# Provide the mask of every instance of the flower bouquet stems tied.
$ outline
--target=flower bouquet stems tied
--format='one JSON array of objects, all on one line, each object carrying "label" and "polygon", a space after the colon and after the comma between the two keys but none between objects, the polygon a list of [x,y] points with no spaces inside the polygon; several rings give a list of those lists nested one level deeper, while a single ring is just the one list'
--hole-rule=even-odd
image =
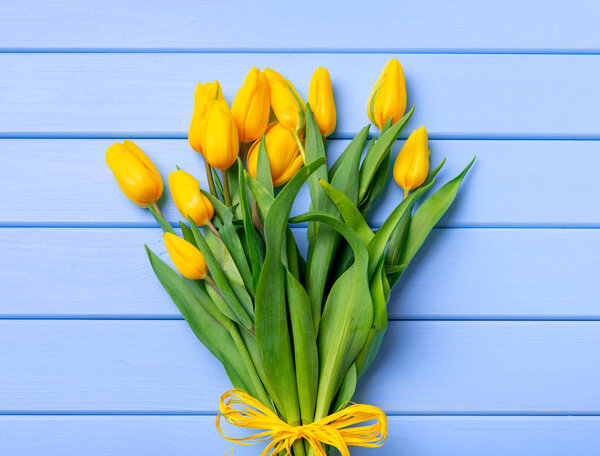
[{"label": "flower bouquet stems tied", "polygon": [[[291,454],[296,456],[333,454],[334,448],[349,456],[348,445],[380,446],[387,435],[385,415],[376,406],[351,404],[357,385],[377,354],[387,329],[387,304],[392,289],[436,224],[453,202],[471,161],[459,175],[434,192],[430,192],[443,161],[430,171],[427,130],[423,126],[409,134],[394,161],[392,149],[414,109],[407,111],[403,69],[395,58],[387,63],[367,102],[368,117],[378,130],[378,136],[369,138],[369,124],[354,137],[334,163],[327,162],[326,137],[335,130],[336,112],[330,77],[325,67],[314,71],[306,104],[290,82],[274,70],[251,68],[230,109],[218,82],[198,84],[189,134],[189,145],[203,157],[209,188],[204,190],[188,170],[175,169],[167,178],[173,200],[182,217],[179,234],[162,216],[157,203],[163,192],[162,178],[148,157],[130,140],[109,147],[105,158],[124,194],[140,207],[147,207],[163,230],[165,244],[175,270],[147,248],[153,270],[199,340],[220,360],[234,388],[222,396],[217,426],[221,434],[221,422],[259,430],[250,438],[225,437],[241,443],[267,442],[262,455]],[[379,229],[372,229],[367,222],[369,213],[387,184],[391,166],[394,181],[403,189],[403,197]],[[306,182],[310,193],[310,211],[289,218],[297,194]],[[306,256],[299,249],[290,226],[306,226],[308,249]]]}]

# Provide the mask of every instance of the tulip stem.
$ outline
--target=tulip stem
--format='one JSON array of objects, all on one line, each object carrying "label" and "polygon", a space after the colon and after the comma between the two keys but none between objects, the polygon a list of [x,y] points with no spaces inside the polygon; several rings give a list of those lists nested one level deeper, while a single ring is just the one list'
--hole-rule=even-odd
[{"label": "tulip stem", "polygon": [[220,235],[218,231],[212,222],[209,220],[207,223],[208,228],[222,241],[223,240]]},{"label": "tulip stem", "polygon": [[404,189],[403,198],[404,201],[409,195],[409,189]]},{"label": "tulip stem", "polygon": [[297,132],[293,132],[294,137],[299,148],[301,155],[303,159],[304,164],[306,164],[305,151],[304,147]]},{"label": "tulip stem", "polygon": [[163,216],[158,205],[156,201],[150,203],[150,205],[161,217]]},{"label": "tulip stem", "polygon": [[229,189],[229,184],[228,179],[227,170],[223,170],[221,171],[222,175],[223,189],[223,194],[226,206],[230,207],[231,205],[231,199]]},{"label": "tulip stem", "polygon": [[211,167],[206,160],[206,158],[204,158],[205,167],[207,178],[208,183],[210,191],[210,192],[213,196],[217,197],[217,195],[213,178],[212,174],[212,170]]}]

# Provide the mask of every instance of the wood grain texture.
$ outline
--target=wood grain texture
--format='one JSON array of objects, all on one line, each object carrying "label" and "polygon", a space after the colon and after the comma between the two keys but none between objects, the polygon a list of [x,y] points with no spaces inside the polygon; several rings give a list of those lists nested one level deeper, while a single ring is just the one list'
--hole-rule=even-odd
[{"label": "wood grain texture", "polygon": [[[213,416],[0,416],[0,445],[6,454],[36,456],[60,456],[78,454],[93,456],[136,454],[148,456],[194,456],[199,454],[214,455],[221,454],[232,446],[236,456],[257,456],[261,445],[246,447],[229,443],[216,434]],[[353,456],[394,456],[400,454],[407,456],[461,456],[475,454],[498,456],[522,454],[552,456],[592,456],[600,445],[600,417],[456,417],[388,416],[389,438],[381,449],[350,448]]]},{"label": "wood grain texture", "polygon": [[385,63],[390,57],[400,57],[406,76],[409,106],[415,104],[416,110],[409,129],[425,124],[433,137],[476,138],[501,137],[598,138],[597,107],[600,103],[600,92],[596,89],[600,74],[600,55],[537,55],[341,54],[213,54],[97,54],[0,54],[0,133],[11,135],[49,135],[118,136],[137,135],[186,137],[193,105],[193,94],[197,82],[217,79],[221,82],[225,96],[231,101],[251,66],[274,67],[293,82],[303,97],[307,96],[310,77],[317,66],[327,66],[331,74],[339,113],[336,134],[347,138],[367,123],[366,108],[367,98]]},{"label": "wood grain texture", "polygon": [[[593,187],[600,164],[600,141],[446,141],[430,142],[432,167],[447,156],[446,165],[438,176],[438,187],[456,175],[477,154],[476,163],[464,182],[456,203],[439,225],[447,227],[600,227],[600,213]],[[0,226],[47,225],[155,226],[147,211],[136,207],[122,194],[104,160],[106,148],[115,140],[109,139],[1,139],[0,144],[3,155],[0,171],[0,192],[11,196],[3,201],[0,213]],[[203,188],[207,188],[202,158],[190,148],[186,140],[145,140],[135,140],[156,164],[166,184],[169,173],[178,165],[198,178]],[[401,189],[392,180],[369,219],[373,226],[379,226],[402,198]],[[180,215],[172,203],[165,184],[165,195],[162,200],[163,212],[171,222],[178,223]],[[344,140],[331,140],[328,146],[329,163],[333,162],[348,143]],[[309,196],[306,186],[301,192],[293,210],[295,214],[307,211],[309,204]],[[393,150],[394,157],[402,144],[397,144]]]},{"label": "wood grain texture", "polygon": [[[376,405],[393,414],[599,414],[600,406],[597,386],[600,379],[600,322],[391,322],[381,353],[361,383],[357,401]],[[220,364],[201,346],[183,321],[5,321],[0,321],[0,408],[1,412],[90,413],[184,413],[215,412],[220,394],[230,387]]]},{"label": "wood grain texture", "polygon": [[[437,229],[391,295],[389,318],[413,319],[600,319],[600,283],[596,280],[597,260],[600,255],[600,234],[599,230],[497,229]],[[123,318],[181,318],[176,308],[162,288],[151,270],[143,246],[147,245],[169,262],[159,228],[0,228],[0,245],[4,246],[0,261],[0,274],[3,278],[3,285],[0,289],[0,318],[32,317]],[[306,250],[306,229],[294,229],[301,249]]]},{"label": "wood grain texture", "polygon": [[321,1],[311,0],[303,2],[303,7],[273,0],[252,2],[238,0],[225,2],[181,0],[167,2],[145,2],[142,9],[137,2],[110,0],[89,2],[26,0],[5,5],[0,20],[0,47],[6,49],[27,48],[62,49],[126,48],[131,49],[259,49],[289,51],[300,49],[317,50],[444,50],[591,51],[600,49],[600,39],[597,33],[598,3],[592,0],[578,0],[566,3],[558,0],[539,1],[495,0],[483,2],[475,0],[459,0],[449,3],[442,0],[427,0],[419,2],[378,2],[367,5],[359,2]]}]

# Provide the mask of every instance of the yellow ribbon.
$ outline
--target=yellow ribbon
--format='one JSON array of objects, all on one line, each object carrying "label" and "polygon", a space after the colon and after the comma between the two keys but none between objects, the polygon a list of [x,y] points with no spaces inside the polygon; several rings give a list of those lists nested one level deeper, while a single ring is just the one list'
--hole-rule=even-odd
[{"label": "yellow ribbon", "polygon": [[[241,389],[231,389],[221,396],[216,423],[217,431],[227,440],[244,445],[251,445],[262,442],[271,441],[259,456],[273,456],[283,451],[290,456],[293,443],[302,438],[308,441],[316,456],[327,456],[322,444],[334,446],[345,456],[351,456],[347,446],[380,447],[387,438],[387,419],[383,411],[374,406],[355,404],[310,424],[296,426],[292,426],[284,422],[270,409]],[[232,425],[254,429],[266,430],[243,438],[236,438],[225,435],[221,428],[221,417]],[[374,420],[376,422],[369,425],[364,423]],[[355,426],[361,422],[365,425]]]}]

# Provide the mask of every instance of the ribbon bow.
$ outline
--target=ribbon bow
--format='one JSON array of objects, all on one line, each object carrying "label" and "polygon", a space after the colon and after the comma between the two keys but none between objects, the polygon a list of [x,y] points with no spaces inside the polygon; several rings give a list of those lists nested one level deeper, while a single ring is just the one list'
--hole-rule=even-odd
[{"label": "ribbon bow", "polygon": [[[334,446],[341,452],[342,456],[351,456],[347,445],[366,447],[381,447],[387,436],[387,419],[383,411],[374,406],[355,404],[310,424],[295,426],[285,423],[270,409],[241,389],[233,389],[226,392],[221,396],[216,423],[217,431],[227,440],[244,445],[251,445],[262,442],[271,441],[259,456],[273,456],[283,451],[290,456],[293,443],[302,438],[308,441],[316,456],[327,456],[322,444]],[[243,438],[236,438],[225,435],[221,428],[221,418],[225,419],[229,424],[241,427],[266,430]],[[354,426],[360,423],[365,423],[373,420],[377,421],[371,425]]]}]

